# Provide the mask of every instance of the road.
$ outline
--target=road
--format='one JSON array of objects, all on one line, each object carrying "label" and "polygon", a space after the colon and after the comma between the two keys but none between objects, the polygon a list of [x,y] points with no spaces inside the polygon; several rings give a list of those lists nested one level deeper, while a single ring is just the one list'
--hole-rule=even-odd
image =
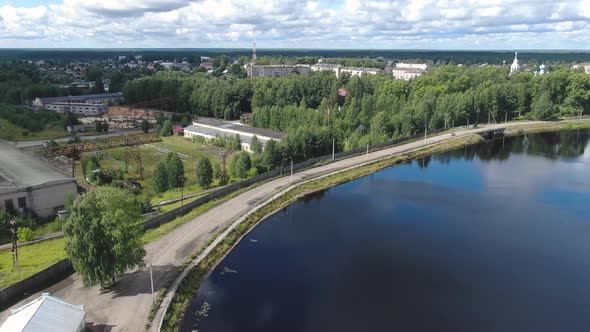
[{"label": "road", "polygon": [[[142,131],[138,129],[132,129],[128,130],[124,129],[118,130],[111,130],[111,132],[107,134],[87,136],[79,136],[83,140],[90,140],[100,138],[105,138],[118,136],[131,134],[135,134],[142,133]],[[4,141],[16,147],[21,148],[25,148],[37,146],[40,146],[50,140],[26,141]],[[66,142],[72,138],[68,137],[64,137],[62,138],[56,138],[55,141],[58,142]]]},{"label": "road", "polygon": [[[200,215],[164,236],[146,245],[146,265],[152,264],[153,268],[154,285],[156,292],[167,283],[172,281],[182,270],[182,264],[221,228],[229,225],[253,207],[268,199],[274,194],[291,185],[290,177],[286,176],[265,183],[239,195]],[[112,290],[102,290],[98,287],[83,287],[79,276],[75,274],[44,291],[51,293],[72,303],[84,305],[88,314],[86,318],[90,328],[99,331],[143,331],[152,302],[149,269],[143,268],[128,272]],[[454,136],[445,134],[346,159],[293,174],[293,183],[302,181],[372,161],[378,160],[464,136],[469,134],[492,129],[498,129],[516,125],[528,125],[536,122],[523,122],[489,126],[470,130],[457,130]],[[12,309],[30,301],[41,294],[37,293],[15,305]],[[5,320],[9,310],[5,310],[0,316],[0,321]]]}]

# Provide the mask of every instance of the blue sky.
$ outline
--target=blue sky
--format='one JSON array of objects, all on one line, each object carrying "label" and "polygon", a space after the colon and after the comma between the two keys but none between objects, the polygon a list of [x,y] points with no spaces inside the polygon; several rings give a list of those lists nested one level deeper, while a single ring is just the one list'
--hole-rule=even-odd
[{"label": "blue sky", "polygon": [[257,44],[260,48],[334,48],[413,49],[590,49],[590,0],[409,0],[395,1],[373,0],[334,0],[318,1],[296,0],[32,0],[0,0],[0,47],[57,47],[107,47],[111,48],[162,47],[250,47],[252,39],[252,27],[256,24]]}]

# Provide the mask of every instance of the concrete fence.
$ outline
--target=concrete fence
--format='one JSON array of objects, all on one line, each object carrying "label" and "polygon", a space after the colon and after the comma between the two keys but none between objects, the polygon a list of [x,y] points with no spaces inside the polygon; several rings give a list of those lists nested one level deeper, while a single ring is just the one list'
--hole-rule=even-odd
[{"label": "concrete fence", "polygon": [[19,300],[54,284],[62,280],[70,275],[74,272],[72,264],[69,259],[65,259],[17,283],[2,289],[0,289],[0,311],[5,309]]},{"label": "concrete fence", "polygon": [[[144,229],[152,229],[169,222],[180,216],[185,215],[196,208],[211,201],[252,185],[281,175],[290,173],[290,165],[284,165],[284,167],[260,174],[251,178],[238,182],[232,184],[211,192],[199,198],[180,207],[147,220],[144,223]],[[51,285],[67,277],[73,272],[73,267],[69,259],[65,259],[34,275],[11,286],[0,290],[0,309],[4,308],[29,294],[33,293]],[[424,137],[423,133],[411,136],[369,146],[368,147],[369,152],[386,148],[402,143]],[[332,154],[324,156],[318,157],[299,163],[293,165],[293,173],[313,166],[321,162],[327,161],[332,159]],[[367,147],[360,147],[360,148],[334,154],[334,159],[339,159],[356,155],[367,153]],[[429,132],[432,134],[444,131],[440,129]]]}]

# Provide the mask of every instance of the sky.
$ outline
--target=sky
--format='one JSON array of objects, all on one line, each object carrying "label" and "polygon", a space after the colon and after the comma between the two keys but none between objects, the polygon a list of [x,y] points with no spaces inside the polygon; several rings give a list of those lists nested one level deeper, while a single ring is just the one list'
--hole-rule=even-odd
[{"label": "sky", "polygon": [[252,44],[252,27],[256,26],[257,48],[383,49],[451,49],[470,50],[563,49],[590,50],[590,0],[405,0],[399,1],[365,0],[335,0],[317,1],[295,0],[59,0],[0,0],[0,48],[249,48]]}]

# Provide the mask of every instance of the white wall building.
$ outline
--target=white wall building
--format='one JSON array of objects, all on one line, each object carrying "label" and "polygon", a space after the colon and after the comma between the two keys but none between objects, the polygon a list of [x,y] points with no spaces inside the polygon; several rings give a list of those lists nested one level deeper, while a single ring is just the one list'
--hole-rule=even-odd
[{"label": "white wall building", "polygon": [[424,74],[429,68],[429,64],[425,63],[409,62],[398,62],[392,70],[392,74],[394,79],[401,80],[409,80],[414,79]]},{"label": "white wall building", "polygon": [[571,67],[574,69],[580,69],[580,68],[584,70],[586,74],[590,74],[590,63],[582,63],[578,64],[575,64]]},{"label": "white wall building", "polygon": [[48,293],[43,293],[40,297],[18,308],[11,311],[10,315],[0,328],[0,332],[81,332],[85,330],[86,320],[86,314],[83,305],[75,305],[53,296]]},{"label": "white wall building", "polygon": [[518,55],[518,52],[515,52],[515,57],[512,64],[511,63],[510,70],[510,74],[513,74],[519,72],[521,69],[521,67],[519,63],[517,55]]},{"label": "white wall building", "polygon": [[244,66],[245,67],[248,77],[283,77],[287,76],[292,73],[296,73],[308,76],[311,70],[309,65],[253,65],[249,63]]},{"label": "white wall building", "polygon": [[353,76],[360,76],[364,74],[374,75],[384,71],[380,69],[376,68],[354,67],[345,67],[339,64],[330,64],[318,63],[310,66],[312,71],[333,71],[337,77],[341,77],[339,76],[343,73],[347,73]]},{"label": "white wall building", "polygon": [[88,116],[97,116],[101,115],[107,111],[107,107],[102,105],[98,105],[86,103],[75,103],[59,102],[55,102],[57,103],[47,104],[44,108],[60,113],[70,112],[77,115]]},{"label": "white wall building", "polygon": [[57,215],[57,211],[64,209],[66,198],[70,193],[76,199],[77,193],[77,187],[76,180],[65,176],[55,171],[42,161],[15,148],[6,143],[0,142],[0,187],[0,208],[16,212],[32,212],[40,217],[46,218]]},{"label": "white wall building", "polygon": [[228,138],[233,138],[237,133],[240,137],[242,150],[249,152],[253,152],[250,145],[253,137],[256,136],[264,148],[267,142],[271,140],[280,141],[285,134],[278,132],[262,128],[258,128],[245,125],[239,122],[233,122],[223,121],[211,118],[201,118],[193,123],[191,126],[184,128],[184,137],[192,138],[195,137],[202,137],[209,140],[224,136]]}]

